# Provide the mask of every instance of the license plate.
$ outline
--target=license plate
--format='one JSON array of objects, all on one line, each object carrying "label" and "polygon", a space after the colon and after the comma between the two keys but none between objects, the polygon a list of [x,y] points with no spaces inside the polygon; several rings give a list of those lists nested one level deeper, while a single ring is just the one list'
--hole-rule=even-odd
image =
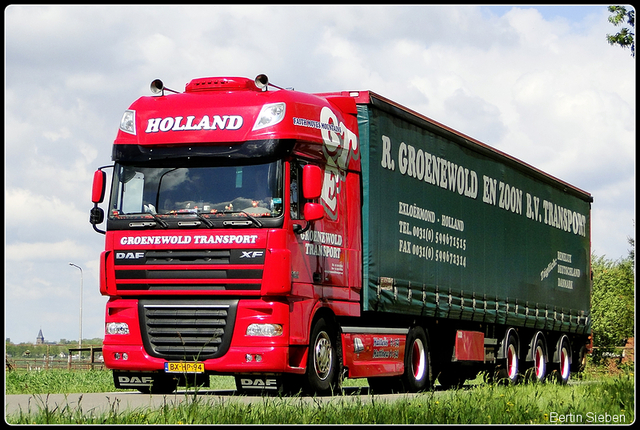
[{"label": "license plate", "polygon": [[205,370],[203,362],[165,362],[165,373],[204,373]]}]

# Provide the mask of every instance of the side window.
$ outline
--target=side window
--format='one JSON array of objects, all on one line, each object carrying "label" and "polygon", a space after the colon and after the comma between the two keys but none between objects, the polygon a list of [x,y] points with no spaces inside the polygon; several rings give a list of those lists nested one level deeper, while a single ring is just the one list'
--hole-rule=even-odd
[{"label": "side window", "polygon": [[136,171],[133,177],[127,182],[123,184],[124,189],[123,192],[122,211],[124,214],[133,213],[142,213],[144,182],[145,178],[143,173]]},{"label": "side window", "polygon": [[306,202],[303,196],[302,189],[302,170],[303,164],[296,160],[292,160],[290,164],[290,210],[291,218],[295,220],[303,220],[304,218],[303,209]]}]

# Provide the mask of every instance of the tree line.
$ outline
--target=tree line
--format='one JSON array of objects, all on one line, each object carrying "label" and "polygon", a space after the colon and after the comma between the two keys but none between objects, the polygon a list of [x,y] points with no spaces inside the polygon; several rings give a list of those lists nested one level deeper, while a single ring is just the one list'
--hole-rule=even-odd
[{"label": "tree line", "polygon": [[[42,358],[46,356],[55,356],[60,357],[61,352],[66,357],[69,353],[69,348],[77,348],[79,342],[62,339],[56,344],[39,344],[39,345],[27,343],[14,344],[10,342],[5,342],[5,353],[7,357],[18,358],[23,357],[38,358]],[[82,343],[83,347],[89,347],[91,346],[98,347],[102,346],[102,338],[95,338],[93,339],[83,339]]]},{"label": "tree line", "polygon": [[592,268],[593,276],[591,309],[593,345],[597,347],[593,354],[594,362],[598,362],[608,354],[619,354],[620,352],[617,348],[624,347],[628,339],[634,337],[634,316],[635,312],[634,289],[635,258],[634,247],[634,239],[629,238],[629,243],[632,247],[627,257],[617,260],[611,260],[603,256],[592,255]]}]

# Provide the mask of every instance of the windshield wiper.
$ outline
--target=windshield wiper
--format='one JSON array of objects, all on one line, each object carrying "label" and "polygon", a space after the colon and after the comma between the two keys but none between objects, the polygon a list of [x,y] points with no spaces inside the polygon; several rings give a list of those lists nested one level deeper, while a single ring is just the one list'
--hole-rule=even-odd
[{"label": "windshield wiper", "polygon": [[208,226],[208,228],[213,228],[214,226],[213,222],[212,222],[207,218],[206,218],[202,215],[200,213],[196,212],[195,214],[198,219]]},{"label": "windshield wiper", "polygon": [[167,228],[169,227],[169,224],[163,220],[156,214],[151,213],[151,215],[161,227],[166,229]]}]

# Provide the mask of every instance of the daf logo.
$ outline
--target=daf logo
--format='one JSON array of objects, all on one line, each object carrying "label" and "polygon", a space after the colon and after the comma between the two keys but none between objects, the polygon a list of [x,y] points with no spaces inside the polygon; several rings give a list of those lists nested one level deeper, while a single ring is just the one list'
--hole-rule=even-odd
[{"label": "daf logo", "polygon": [[130,377],[124,376],[118,376],[118,381],[120,385],[125,386],[123,385],[132,386],[147,386],[153,383],[153,377],[140,377],[134,376]]},{"label": "daf logo", "polygon": [[144,252],[116,252],[115,258],[119,260],[135,260],[144,258]]},{"label": "daf logo", "polygon": [[277,379],[271,379],[256,377],[254,378],[241,378],[241,386],[244,388],[253,388],[268,389],[272,389],[277,388]]},{"label": "daf logo", "polygon": [[258,258],[263,256],[264,255],[264,251],[242,251],[242,255],[240,256],[241,260],[243,258]]}]

